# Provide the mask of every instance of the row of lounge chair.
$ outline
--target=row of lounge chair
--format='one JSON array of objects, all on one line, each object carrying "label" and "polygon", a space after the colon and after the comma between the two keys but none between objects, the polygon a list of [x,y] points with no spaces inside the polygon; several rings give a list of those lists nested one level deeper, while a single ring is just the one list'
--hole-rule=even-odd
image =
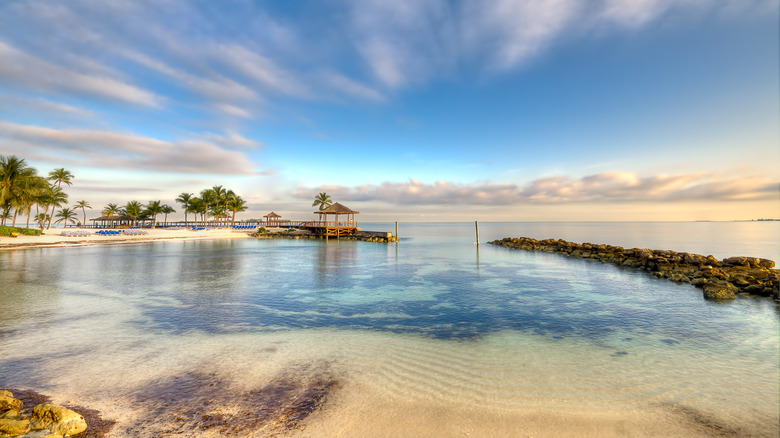
[{"label": "row of lounge chair", "polygon": [[83,237],[90,236],[92,233],[88,231],[84,230],[77,230],[73,231],[62,231],[60,235],[62,236],[75,237]]},{"label": "row of lounge chair", "polygon": [[245,229],[254,229],[258,227],[255,225],[236,225],[231,228],[236,229],[240,229],[238,230]]},{"label": "row of lounge chair", "polygon": [[149,234],[145,231],[140,229],[130,229],[126,230],[101,230],[94,233],[103,236],[118,235],[144,235]]},{"label": "row of lounge chair", "polygon": [[95,233],[96,234],[103,236],[116,235],[123,234],[124,230],[100,230]]}]

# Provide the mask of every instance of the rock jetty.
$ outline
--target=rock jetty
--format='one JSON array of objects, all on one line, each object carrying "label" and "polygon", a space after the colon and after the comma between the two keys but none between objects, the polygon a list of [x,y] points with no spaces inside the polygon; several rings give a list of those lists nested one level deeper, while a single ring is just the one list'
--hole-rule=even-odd
[{"label": "rock jetty", "polygon": [[613,245],[585,243],[580,244],[563,240],[548,239],[544,240],[523,237],[519,238],[506,238],[489,242],[489,244],[510,248],[561,254],[566,256],[599,261],[646,271],[654,276],[678,282],[690,283],[703,289],[704,298],[716,300],[734,300],[739,292],[768,297],[780,302],[780,295],[778,291],[779,279],[778,269],[773,269],[775,265],[774,261],[762,258],[744,257],[734,257],[718,260],[710,255],[706,256],[668,250],[657,250],[633,248],[629,249]]},{"label": "rock jetty", "polygon": [[65,436],[74,436],[82,433],[87,430],[87,424],[83,416],[74,411],[62,406],[49,403],[40,403],[33,408],[31,418],[22,412],[23,402],[15,397],[10,391],[0,390],[0,437],[24,437],[61,438]]},{"label": "rock jetty", "polygon": [[[286,229],[272,229],[268,230],[261,228],[255,233],[249,235],[259,239],[274,239],[278,238],[295,239],[325,239],[325,236],[316,235],[306,230]],[[389,232],[365,231],[360,230],[353,234],[349,235],[343,235],[338,237],[330,236],[331,239],[365,241],[369,242],[386,243],[397,242],[401,239]]]}]

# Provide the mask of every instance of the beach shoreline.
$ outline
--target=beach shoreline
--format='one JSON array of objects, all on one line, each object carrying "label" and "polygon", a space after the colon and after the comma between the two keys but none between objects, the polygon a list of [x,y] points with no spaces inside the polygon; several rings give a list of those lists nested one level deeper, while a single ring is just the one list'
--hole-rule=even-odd
[{"label": "beach shoreline", "polygon": [[68,228],[67,231],[86,231],[93,234],[86,236],[64,236],[60,234],[64,229],[48,230],[42,235],[35,236],[21,235],[17,237],[0,237],[0,251],[8,251],[39,248],[73,247],[112,244],[125,244],[144,243],[168,240],[192,240],[233,239],[251,238],[250,234],[245,230],[221,229],[206,229],[194,231],[190,229],[145,229],[147,234],[137,235],[109,235],[105,236],[94,234],[94,229]]}]

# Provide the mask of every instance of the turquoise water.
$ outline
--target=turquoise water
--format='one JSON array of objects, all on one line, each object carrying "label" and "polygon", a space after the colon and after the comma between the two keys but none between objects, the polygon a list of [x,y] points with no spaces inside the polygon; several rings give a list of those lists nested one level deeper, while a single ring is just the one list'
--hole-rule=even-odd
[{"label": "turquoise water", "polygon": [[[481,246],[474,245],[474,223],[460,224],[399,224],[400,244],[303,240],[254,240],[172,241],[143,244],[26,250],[0,253],[3,317],[0,323],[0,386],[34,389],[99,409],[119,420],[117,436],[133,435],[138,410],[146,409],[138,392],[155,382],[196,372],[219,376],[236,393],[249,393],[293,369],[300,380],[325,374],[339,383],[322,408],[307,420],[306,427],[287,432],[307,436],[457,436],[470,431],[480,436],[570,436],[573,429],[583,436],[626,436],[626,430],[660,431],[654,436],[707,436],[707,423],[737,435],[777,436],[780,351],[777,304],[767,299],[741,299],[728,303],[704,301],[698,288],[653,278],[641,272],[550,254],[513,251],[484,244],[489,239],[523,236],[685,251],[724,257],[743,254],[778,260],[778,223],[678,223],[480,224]],[[364,229],[393,231],[394,224],[363,224]]]}]

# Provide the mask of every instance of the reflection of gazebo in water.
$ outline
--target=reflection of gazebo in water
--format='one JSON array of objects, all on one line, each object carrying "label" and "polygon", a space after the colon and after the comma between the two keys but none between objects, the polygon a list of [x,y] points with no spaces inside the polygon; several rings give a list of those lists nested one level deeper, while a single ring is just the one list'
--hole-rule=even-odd
[{"label": "reflection of gazebo in water", "polygon": [[280,220],[281,216],[272,211],[272,212],[262,217],[266,218],[266,224],[264,225],[271,227],[278,227],[280,224]]},{"label": "reflection of gazebo in water", "polygon": [[[350,209],[337,202],[322,210],[314,212],[319,215],[318,219],[315,223],[313,228],[316,234],[327,236],[333,236],[350,235],[355,233],[358,229],[355,217],[359,212]],[[345,216],[344,220],[339,216]],[[334,217],[331,221],[329,216]]]}]

